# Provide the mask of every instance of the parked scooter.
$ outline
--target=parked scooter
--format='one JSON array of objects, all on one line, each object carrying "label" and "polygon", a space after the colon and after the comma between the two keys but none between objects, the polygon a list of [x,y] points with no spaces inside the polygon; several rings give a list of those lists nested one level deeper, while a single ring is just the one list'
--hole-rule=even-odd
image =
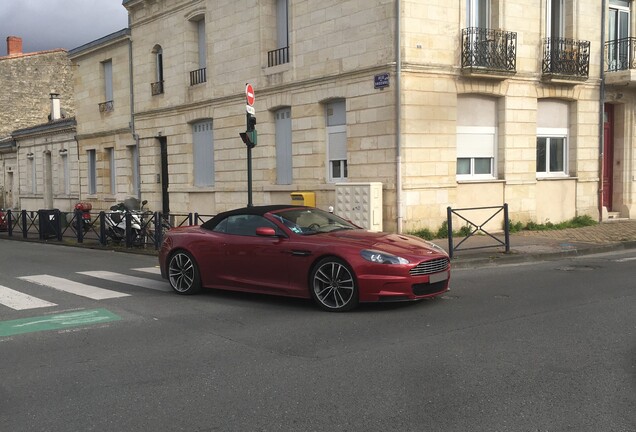
[{"label": "parked scooter", "polygon": [[131,218],[130,229],[130,233],[133,245],[142,245],[145,241],[143,232],[144,225],[144,215],[143,208],[148,202],[144,200],[140,208],[138,204],[138,200],[134,199],[127,199],[127,200],[110,207],[110,212],[105,213],[105,222],[107,234],[113,241],[118,243],[126,240],[126,214],[129,213]]},{"label": "parked scooter", "polygon": [[76,215],[79,213],[78,217],[81,217],[81,223],[82,229],[84,234],[88,232],[91,228],[92,224],[91,217],[92,204],[89,202],[78,202],[74,207]]}]

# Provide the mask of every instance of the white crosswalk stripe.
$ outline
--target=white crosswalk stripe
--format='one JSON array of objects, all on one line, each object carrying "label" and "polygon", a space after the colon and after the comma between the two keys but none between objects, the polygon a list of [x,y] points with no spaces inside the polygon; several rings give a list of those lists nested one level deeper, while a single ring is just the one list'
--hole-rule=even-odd
[{"label": "white crosswalk stripe", "polygon": [[121,283],[136,286],[162,291],[167,292],[171,290],[165,281],[160,281],[151,279],[143,278],[107,271],[88,271],[86,272],[79,272],[79,274],[87,275],[93,277]]},{"label": "white crosswalk stripe", "polygon": [[99,300],[129,296],[130,294],[118,292],[89,285],[62,278],[49,275],[36,275],[30,276],[19,277],[19,279],[25,280],[34,283],[45,286],[61,291],[92,299]]},{"label": "white crosswalk stripe", "polygon": [[17,291],[4,286],[0,286],[0,304],[4,305],[15,310],[23,310],[56,306],[56,304]]},{"label": "white crosswalk stripe", "polygon": [[[85,283],[78,282],[68,279],[45,274],[18,277],[18,279],[56,290],[80,296],[94,300],[100,300],[121,298],[131,296],[129,293],[102,288]],[[86,276],[111,282],[166,292],[171,292],[169,285],[164,281],[151,278],[131,276],[119,273],[107,271],[86,271],[76,273]],[[16,310],[22,310],[58,306],[56,304],[10,288],[0,285],[0,305]],[[160,275],[160,267],[148,267],[144,268],[135,268],[131,270],[152,275]]]}]

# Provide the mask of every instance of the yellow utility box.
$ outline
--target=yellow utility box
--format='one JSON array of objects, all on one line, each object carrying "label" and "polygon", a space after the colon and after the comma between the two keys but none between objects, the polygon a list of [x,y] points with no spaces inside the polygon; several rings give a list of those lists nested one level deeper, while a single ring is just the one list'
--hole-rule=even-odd
[{"label": "yellow utility box", "polygon": [[315,193],[313,192],[292,192],[291,195],[291,203],[294,205],[314,207],[316,206]]}]

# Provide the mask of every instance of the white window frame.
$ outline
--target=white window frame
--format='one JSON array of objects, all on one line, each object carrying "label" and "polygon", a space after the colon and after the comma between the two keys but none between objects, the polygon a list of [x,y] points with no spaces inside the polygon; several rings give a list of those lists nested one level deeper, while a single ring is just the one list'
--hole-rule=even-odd
[{"label": "white window frame", "polygon": [[[497,179],[497,142],[498,140],[496,127],[476,126],[457,126],[457,162],[460,159],[470,159],[470,174],[456,174],[457,181],[485,180],[493,180]],[[475,174],[475,159],[488,158],[491,160],[491,169],[489,174]],[[466,144],[462,143],[462,137],[483,137],[493,141],[491,144],[485,143],[478,143],[475,148],[471,148],[471,144]]]},{"label": "white window frame", "polygon": [[[545,163],[546,171],[541,172],[536,171],[537,178],[564,178],[569,177],[569,168],[568,164],[569,152],[569,132],[567,128],[537,128],[537,139],[542,138],[548,139],[546,143],[546,158]],[[551,138],[560,138],[564,139],[563,154],[563,169],[559,171],[550,171],[550,158],[549,139]]]},{"label": "white window frame", "polygon": [[[330,135],[344,133],[345,137],[344,146],[344,153],[348,156],[347,146],[346,125],[339,125],[335,126],[331,126],[327,127],[327,143],[328,177],[330,183],[343,182],[347,181],[348,177],[348,157],[345,155],[345,159],[332,155],[330,139]],[[333,163],[339,161],[341,176],[337,177],[333,175]]]}]

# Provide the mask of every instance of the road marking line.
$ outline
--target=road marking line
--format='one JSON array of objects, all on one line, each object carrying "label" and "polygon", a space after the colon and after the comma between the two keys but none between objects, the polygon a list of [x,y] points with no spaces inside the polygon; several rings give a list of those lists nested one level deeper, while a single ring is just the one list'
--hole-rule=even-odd
[{"label": "road marking line", "polygon": [[156,267],[136,268],[135,268],[131,270],[142,272],[159,275],[161,274],[160,272],[160,268],[156,266]]},{"label": "road marking line", "polygon": [[18,277],[21,279],[58,290],[96,300],[124,297],[129,296],[128,294],[100,288],[76,282],[66,279],[48,275],[35,275],[31,276]]},{"label": "road marking line", "polygon": [[105,309],[96,309],[92,310],[87,310],[35,317],[0,322],[0,337],[4,337],[33,332],[56,330],[73,327],[92,325],[108,322],[121,320],[121,317]]},{"label": "road marking line", "polygon": [[22,310],[56,306],[56,304],[19,292],[4,286],[0,286],[0,303],[14,310]]},{"label": "road marking line", "polygon": [[79,274],[87,275],[93,277],[121,283],[166,292],[172,291],[171,290],[165,281],[160,281],[151,279],[136,277],[108,271],[89,271],[87,272],[79,272]]},{"label": "road marking line", "polygon": [[636,260],[636,257],[628,257],[630,258],[624,258],[614,260],[617,262],[625,262],[632,261]]}]

